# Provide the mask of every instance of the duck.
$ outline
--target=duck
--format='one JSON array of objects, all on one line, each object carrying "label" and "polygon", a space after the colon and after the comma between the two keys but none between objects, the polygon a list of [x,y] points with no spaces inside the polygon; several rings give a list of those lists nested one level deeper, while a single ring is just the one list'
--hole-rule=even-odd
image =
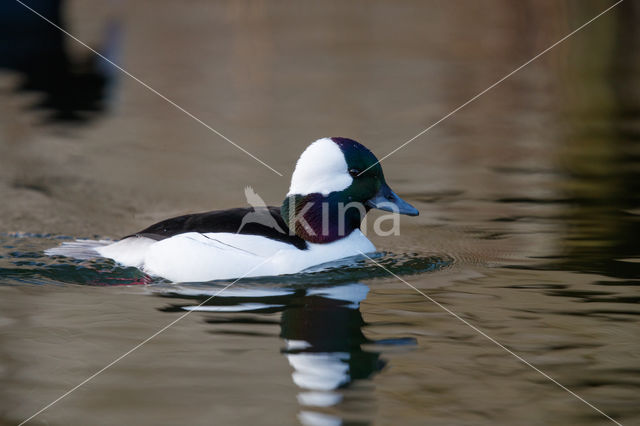
[{"label": "duck", "polygon": [[398,196],[387,184],[379,161],[369,149],[352,139],[341,137],[325,137],[312,142],[302,153],[297,161],[292,175],[288,192],[281,206],[267,206],[251,187],[244,190],[249,202],[254,205],[248,208],[236,208],[184,215],[166,219],[116,241],[100,241],[78,240],[47,250],[45,254],[84,258],[108,258],[125,267],[136,267],[149,276],[160,277],[173,282],[201,282],[298,273],[314,267],[347,258],[375,252],[376,248],[360,229],[364,217],[372,208],[416,217],[420,211]]}]

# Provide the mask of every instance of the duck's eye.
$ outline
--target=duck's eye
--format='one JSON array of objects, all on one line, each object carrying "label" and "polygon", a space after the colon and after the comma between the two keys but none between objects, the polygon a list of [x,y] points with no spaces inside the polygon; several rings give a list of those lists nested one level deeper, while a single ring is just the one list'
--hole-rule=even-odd
[{"label": "duck's eye", "polygon": [[350,170],[348,171],[351,176],[352,177],[354,178],[358,176],[361,172],[359,169],[353,168],[352,169],[348,169]]}]

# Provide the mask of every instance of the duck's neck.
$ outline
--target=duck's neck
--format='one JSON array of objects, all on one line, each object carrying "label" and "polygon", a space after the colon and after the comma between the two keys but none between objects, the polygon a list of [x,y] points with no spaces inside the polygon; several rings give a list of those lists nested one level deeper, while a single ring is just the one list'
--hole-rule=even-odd
[{"label": "duck's neck", "polygon": [[319,193],[314,193],[306,195],[290,195],[284,201],[281,208],[281,213],[291,232],[311,243],[329,243],[346,237],[359,227],[368,209],[359,203],[351,203],[342,196],[340,192],[333,192],[325,196]]}]

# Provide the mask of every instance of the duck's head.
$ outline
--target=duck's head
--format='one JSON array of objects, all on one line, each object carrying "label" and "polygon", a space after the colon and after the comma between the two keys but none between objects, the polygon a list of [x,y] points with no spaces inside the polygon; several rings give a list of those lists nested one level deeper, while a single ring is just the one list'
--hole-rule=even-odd
[{"label": "duck's head", "polygon": [[323,243],[334,241],[347,235],[359,227],[364,215],[372,208],[413,216],[419,215],[418,210],[403,200],[391,190],[385,180],[382,168],[374,154],[360,143],[346,138],[334,137],[319,139],[308,146],[298,160],[292,176],[290,188],[282,207],[282,214],[291,231],[310,242]]}]

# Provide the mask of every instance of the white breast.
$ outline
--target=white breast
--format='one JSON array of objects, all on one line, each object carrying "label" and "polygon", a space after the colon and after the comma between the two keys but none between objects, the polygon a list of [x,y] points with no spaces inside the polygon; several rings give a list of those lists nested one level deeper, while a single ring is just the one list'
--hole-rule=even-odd
[{"label": "white breast", "polygon": [[210,280],[288,274],[299,272],[309,267],[351,256],[375,251],[375,246],[357,229],[347,237],[328,244],[309,244],[308,250],[300,250],[289,244],[260,236],[229,233],[184,233],[159,241],[138,237],[131,237],[113,244],[95,249],[101,256],[110,258],[126,266],[137,266],[150,275],[159,276],[175,282],[210,281]]}]

